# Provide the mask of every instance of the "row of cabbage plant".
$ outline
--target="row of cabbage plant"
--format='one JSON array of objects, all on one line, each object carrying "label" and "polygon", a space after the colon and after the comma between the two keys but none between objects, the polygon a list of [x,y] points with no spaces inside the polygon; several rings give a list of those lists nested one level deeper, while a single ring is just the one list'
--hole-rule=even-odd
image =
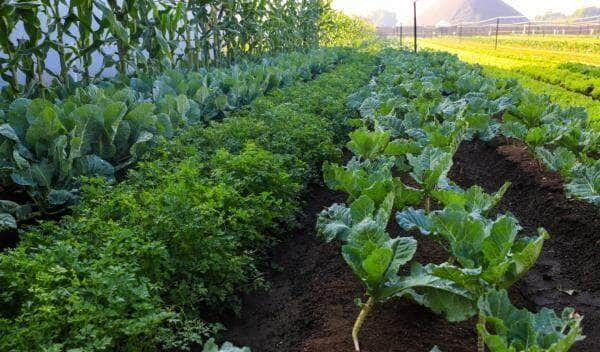
[{"label": "row of cabbage plant", "polygon": [[[347,99],[350,105],[360,108],[362,115],[361,127],[350,134],[351,141],[346,145],[353,153],[352,159],[344,166],[326,163],[323,170],[325,182],[332,189],[348,193],[348,204],[335,204],[321,213],[317,223],[318,232],[326,241],[339,240],[342,244],[342,256],[364,285],[367,301],[362,304],[352,332],[355,349],[360,352],[359,333],[363,323],[375,304],[381,304],[393,298],[405,298],[427,307],[451,321],[463,321],[477,315],[478,351],[484,351],[486,345],[491,352],[518,351],[566,351],[582,337],[581,318],[571,307],[560,313],[544,308],[538,314],[516,307],[511,303],[506,290],[527,272],[535,263],[549,234],[542,227],[533,236],[523,236],[518,220],[511,213],[499,214],[494,210],[511,184],[507,183],[493,194],[489,194],[477,185],[464,190],[448,178],[455,153],[462,140],[476,138],[492,138],[499,129],[491,114],[504,100],[490,103],[484,92],[473,92],[468,81],[469,69],[455,62],[440,60],[446,56],[426,53],[418,56],[389,51],[382,54],[384,70],[378,79]],[[422,264],[412,260],[419,242],[413,237],[402,237],[390,234],[387,229],[393,212],[402,230],[433,238],[447,253],[449,258],[442,264]],[[505,91],[507,86],[498,86],[496,81],[490,91]],[[399,69],[398,64],[409,59],[413,58]],[[400,270],[411,261],[410,269]],[[437,59],[439,66],[431,65]],[[426,70],[432,74],[422,75]]]}]

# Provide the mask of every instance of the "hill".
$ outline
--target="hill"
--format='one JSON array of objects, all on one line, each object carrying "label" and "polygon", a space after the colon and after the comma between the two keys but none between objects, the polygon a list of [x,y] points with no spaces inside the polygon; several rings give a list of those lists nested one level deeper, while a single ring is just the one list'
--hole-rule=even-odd
[{"label": "hill", "polygon": [[[453,24],[457,24],[467,22],[474,22],[488,19],[500,16],[523,16],[517,21],[526,20],[525,16],[511,6],[500,0],[433,0],[428,3],[428,6],[419,16],[420,23],[424,25],[434,25],[443,21]],[[506,19],[505,22],[510,22]]]}]

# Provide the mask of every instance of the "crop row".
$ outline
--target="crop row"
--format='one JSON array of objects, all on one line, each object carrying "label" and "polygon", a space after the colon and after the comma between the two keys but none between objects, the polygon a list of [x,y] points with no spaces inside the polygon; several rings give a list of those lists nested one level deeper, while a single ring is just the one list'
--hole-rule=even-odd
[{"label": "crop row", "polygon": [[583,73],[561,68],[562,64],[557,67],[524,66],[517,69],[516,71],[524,74],[534,79],[560,86],[570,91],[578,93],[592,97],[593,99],[600,100],[600,77],[594,77],[590,74]]},{"label": "crop row", "polygon": [[196,72],[168,71],[156,77],[130,79],[131,86],[125,87],[118,83],[105,83],[101,86],[94,85],[76,90],[74,95],[52,102],[42,99],[17,99],[0,111],[0,186],[5,196],[10,192],[11,199],[0,200],[0,231],[17,228],[17,222],[59,212],[76,201],[81,177],[102,176],[113,180],[116,174],[133,163],[158,140],[172,138],[182,130],[191,126],[202,125],[224,116],[276,88],[288,86],[298,81],[312,80],[317,74],[331,70],[346,55],[342,49],[317,49],[304,54],[293,53],[264,58],[258,62],[243,62],[228,68],[213,68]]},{"label": "crop row", "polygon": [[[421,110],[425,109],[444,118],[456,114],[468,116],[473,126],[477,126],[478,138],[487,141],[499,134],[523,141],[535,155],[549,170],[559,172],[565,180],[565,188],[567,196],[600,205],[600,160],[597,159],[600,151],[600,132],[588,127],[589,118],[585,109],[578,107],[563,108],[552,102],[548,96],[535,94],[522,87],[516,79],[497,79],[484,76],[480,67],[467,64],[460,61],[454,56],[442,53],[431,53],[412,60],[417,65],[424,65],[419,61],[434,62],[448,71],[424,69],[421,78],[428,80],[428,86],[420,82],[408,84],[406,89],[425,91],[434,94],[435,100],[417,101],[417,109]],[[457,75],[462,75],[457,84],[461,90],[461,104],[453,104],[448,97],[444,97],[445,87]],[[488,118],[494,115],[495,119]]]},{"label": "crop row", "polygon": [[[533,267],[549,234],[541,227],[535,237],[524,237],[517,219],[511,213],[492,215],[510,184],[506,184],[494,194],[487,194],[479,185],[463,190],[448,178],[454,154],[462,141],[474,138],[489,140],[503,128],[493,115],[509,109],[516,114],[526,93],[519,91],[514,105],[504,94],[514,89],[513,83],[484,79],[477,69],[463,64],[450,55],[429,53],[414,54],[387,50],[381,57],[384,68],[378,79],[349,97],[349,105],[361,110],[362,127],[351,133],[348,145],[354,156],[345,166],[324,163],[323,174],[326,183],[331,189],[347,192],[349,205],[335,204],[321,213],[317,222],[318,233],[327,241],[338,240],[342,242],[342,256],[362,282],[369,300],[360,303],[361,311],[356,320],[352,334],[356,350],[360,352],[359,333],[362,325],[375,304],[381,304],[393,298],[407,298],[445,316],[450,321],[462,321],[477,315],[478,351],[484,351],[484,343],[491,352],[525,351],[566,351],[582,337],[581,318],[571,307],[558,314],[545,308],[536,314],[512,305],[506,290]],[[396,221],[406,231],[416,231],[435,240],[448,254],[448,260],[440,264],[412,262],[410,270],[399,273],[401,268],[412,260],[418,243],[413,237],[392,237],[387,230],[394,209]]]},{"label": "crop row", "polygon": [[[223,329],[220,319],[240,309],[239,295],[265,285],[259,267],[261,256],[295,220],[302,191],[324,161],[339,158],[335,139],[348,133],[346,118],[357,113],[344,106],[344,98],[368,81],[376,61],[369,55],[348,51],[336,69],[309,82],[298,82],[254,100],[250,106],[208,126],[192,125],[178,136],[153,147],[147,160],[140,162],[121,183],[115,185],[102,178],[91,179],[84,185],[81,201],[60,223],[45,222],[22,235],[19,246],[0,255],[0,350],[60,350],[79,349],[87,351],[181,349],[203,343]],[[207,343],[206,349],[212,352],[215,344]]]},{"label": "crop row", "polygon": [[499,43],[499,47],[495,50],[493,43],[485,44],[470,40],[469,38],[463,38],[461,39],[444,37],[446,38],[430,38],[419,41],[423,47],[432,47],[453,52],[462,51],[468,54],[476,55],[482,59],[482,64],[486,64],[507,69],[511,69],[527,65],[532,65],[549,66],[566,62],[579,62],[594,65],[600,65],[600,60],[596,54],[592,52],[588,53],[582,50],[560,51],[533,48],[524,46],[505,46],[501,40]]},{"label": "crop row", "polygon": [[[573,52],[590,53],[588,54],[600,53],[600,41],[597,37],[591,36],[544,36],[537,36],[503,35],[498,37],[500,46],[508,46],[514,49],[532,49]],[[472,42],[484,45],[493,46],[495,41],[495,36],[479,36],[475,37],[462,38],[464,41],[470,43]]]}]

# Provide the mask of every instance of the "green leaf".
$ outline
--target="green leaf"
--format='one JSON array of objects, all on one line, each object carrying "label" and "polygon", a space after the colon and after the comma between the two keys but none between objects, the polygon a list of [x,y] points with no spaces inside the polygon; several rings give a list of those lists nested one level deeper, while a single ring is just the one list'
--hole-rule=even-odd
[{"label": "green leaf", "polygon": [[577,161],[576,155],[571,151],[563,147],[559,147],[552,151],[542,147],[539,147],[535,149],[536,156],[552,171],[556,171],[560,172],[564,176],[570,176],[571,169],[576,165]]},{"label": "green leaf", "polygon": [[375,209],[375,205],[372,199],[365,195],[362,195],[357,199],[353,202],[350,208],[351,216],[353,222],[357,223],[368,217],[372,217],[373,213]]},{"label": "green leaf", "polygon": [[415,206],[421,204],[423,200],[424,196],[423,190],[418,189],[407,186],[398,179],[394,179],[394,183],[395,201],[394,207],[397,209],[402,209],[408,206]]},{"label": "green leaf", "polygon": [[511,267],[510,276],[507,281],[503,286],[505,288],[519,279],[535,264],[541,253],[544,241],[550,237],[547,231],[541,228],[538,231],[538,237],[534,239],[528,238],[524,238],[518,241],[513,250],[512,260],[511,261],[514,265]]},{"label": "green leaf", "polygon": [[369,253],[367,257],[363,260],[362,266],[367,275],[366,280],[372,285],[376,285],[380,281],[387,270],[392,258],[393,253],[392,249],[384,247],[379,247]]},{"label": "green leaf", "polygon": [[514,121],[505,121],[501,126],[502,133],[507,137],[515,138],[524,141],[527,136],[528,131],[526,126],[520,122]]},{"label": "green leaf", "polygon": [[422,149],[417,142],[410,140],[400,139],[396,139],[389,143],[385,149],[384,152],[385,155],[396,156],[404,156],[408,154],[416,154],[420,153]]},{"label": "green leaf", "polygon": [[410,206],[409,208],[403,211],[396,214],[396,219],[398,223],[404,230],[408,231],[412,230],[417,229],[424,235],[430,234],[433,229],[433,224],[430,218],[426,215],[424,210],[420,209],[416,210]]},{"label": "green leaf", "polygon": [[349,134],[351,140],[348,142],[347,147],[356,155],[360,156],[365,159],[371,159],[379,156],[382,154],[389,142],[390,136],[389,132],[377,131],[369,131],[365,129],[357,129]]},{"label": "green leaf", "polygon": [[59,134],[66,133],[66,130],[58,117],[58,115],[53,106],[49,102],[44,108],[33,116],[25,136],[25,140],[29,146],[38,150],[37,154],[39,155],[45,151],[48,147]]},{"label": "green leaf", "polygon": [[574,167],[572,171],[573,178],[565,186],[568,196],[571,197],[582,199],[595,205],[600,206],[600,160],[598,160],[591,165],[580,164]]},{"label": "green leaf", "polygon": [[437,314],[444,314],[449,321],[460,321],[468,319],[475,314],[475,301],[471,293],[450,280],[445,279],[432,275],[418,263],[413,263],[410,276],[398,278],[387,286],[381,295],[395,295],[399,297],[406,296],[411,298],[416,302],[429,308]]},{"label": "green leaf", "polygon": [[510,215],[502,215],[492,224],[489,236],[484,241],[482,247],[482,252],[487,262],[493,264],[501,262],[508,256],[516,237],[517,233],[522,229],[515,218]]},{"label": "green leaf", "polygon": [[154,135],[150,132],[144,131],[138,137],[134,144],[131,146],[130,151],[131,156],[135,158],[135,159],[139,158],[145,149],[145,148],[153,139]]},{"label": "green leaf", "polygon": [[10,214],[1,212],[3,213],[0,213],[0,232],[9,230],[14,229],[18,228],[17,227],[16,219]]},{"label": "green leaf", "polygon": [[413,171],[410,174],[416,182],[420,184],[427,193],[433,191],[436,187],[441,186],[447,183],[446,177],[452,165],[452,154],[437,148],[427,146],[418,157],[408,153],[407,157],[409,164],[413,167]]},{"label": "green leaf", "polygon": [[318,235],[322,237],[326,242],[330,242],[335,239],[339,239],[345,242],[350,234],[352,223],[352,219],[350,209],[340,204],[335,204],[330,207],[322,211],[319,215],[316,226]]},{"label": "green leaf", "polygon": [[238,348],[231,344],[232,343],[226,342],[224,343],[220,349],[213,339],[214,338],[210,338],[204,345],[202,352],[251,352],[249,348],[247,347],[242,348]]},{"label": "green leaf", "polygon": [[53,190],[51,191],[50,191],[47,197],[48,203],[53,206],[63,205],[70,204],[75,198],[75,197],[71,192],[64,190]]},{"label": "green leaf", "polygon": [[576,341],[583,340],[581,324],[582,318],[574,313],[573,309],[566,308],[559,318],[554,311],[544,308],[537,314],[515,307],[510,301],[508,294],[505,290],[496,291],[491,290],[479,299],[478,306],[485,319],[487,324],[477,324],[477,330],[484,335],[485,342],[491,352],[522,351],[540,352],[544,351],[551,352],[567,352]]},{"label": "green leaf", "polygon": [[391,261],[389,266],[386,271],[387,272],[386,277],[389,279],[395,278],[400,268],[411,260],[416,252],[417,248],[417,241],[412,237],[399,237],[391,240],[391,246],[393,253],[393,257]]},{"label": "green leaf", "polygon": [[4,136],[3,137],[18,143],[19,142],[19,138],[16,133],[16,132],[9,124],[5,123],[5,124],[0,125],[0,136]]}]

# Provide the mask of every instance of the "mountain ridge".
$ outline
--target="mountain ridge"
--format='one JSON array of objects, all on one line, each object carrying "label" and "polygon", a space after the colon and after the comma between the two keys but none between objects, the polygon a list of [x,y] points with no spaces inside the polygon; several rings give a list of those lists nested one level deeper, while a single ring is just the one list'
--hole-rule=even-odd
[{"label": "mountain ridge", "polygon": [[[419,22],[424,25],[435,25],[442,22],[445,22],[453,25],[468,22],[476,22],[496,17],[505,16],[518,16],[523,17],[516,20],[520,21],[528,19],[524,15],[508,4],[501,0],[436,0],[430,2],[428,7],[422,13],[418,15]],[[503,22],[511,22],[509,19]]]}]

